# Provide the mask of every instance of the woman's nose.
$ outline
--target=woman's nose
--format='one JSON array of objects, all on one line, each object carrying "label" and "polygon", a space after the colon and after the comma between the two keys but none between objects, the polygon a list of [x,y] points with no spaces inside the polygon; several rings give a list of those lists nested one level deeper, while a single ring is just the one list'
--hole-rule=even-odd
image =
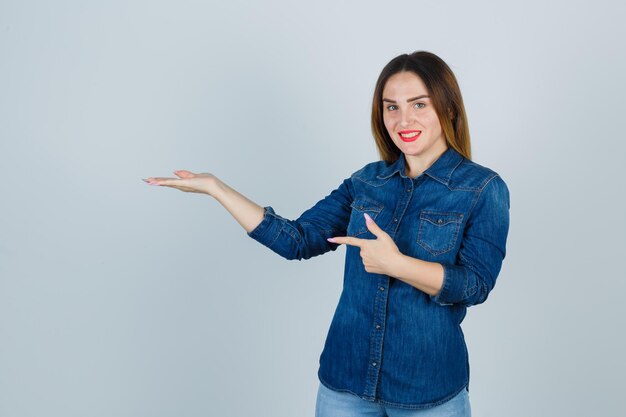
[{"label": "woman's nose", "polygon": [[401,113],[401,118],[400,122],[402,126],[406,126],[407,127],[412,125],[415,121],[414,115],[410,112],[409,111],[405,111]]}]

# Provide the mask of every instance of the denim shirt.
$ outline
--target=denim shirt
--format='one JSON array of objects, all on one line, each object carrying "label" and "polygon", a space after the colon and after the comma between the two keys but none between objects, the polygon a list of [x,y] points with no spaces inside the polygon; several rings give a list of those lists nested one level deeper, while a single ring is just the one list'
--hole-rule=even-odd
[{"label": "denim shirt", "polygon": [[247,235],[287,259],[307,259],[336,249],[340,245],[326,241],[328,237],[348,235],[366,239],[376,238],[367,228],[363,213],[368,213],[393,240],[404,255],[441,264],[444,271],[443,286],[437,295],[432,296],[396,278],[365,271],[358,247],[346,245],[343,288],[320,359],[318,378],[330,389],[354,393],[364,399],[402,408],[416,409],[433,407],[447,401],[464,389],[469,389],[469,367],[468,354],[461,326],[467,307],[484,302],[494,286],[504,258],[509,224],[509,192],[505,183],[497,173],[463,157],[450,146],[427,170],[414,179],[406,175],[404,154],[391,165],[383,161],[372,162],[355,172],[338,187],[295,220],[284,219],[267,205],[261,223]]}]

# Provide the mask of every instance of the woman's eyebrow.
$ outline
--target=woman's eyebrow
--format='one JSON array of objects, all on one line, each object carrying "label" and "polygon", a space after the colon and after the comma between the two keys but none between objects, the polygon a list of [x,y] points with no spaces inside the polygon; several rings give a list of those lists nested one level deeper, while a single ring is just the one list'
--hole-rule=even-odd
[{"label": "woman's eyebrow", "polygon": [[[429,96],[427,95],[422,95],[415,97],[408,99],[407,98],[407,103],[418,99],[425,98],[429,98]],[[390,99],[384,98],[381,100],[384,102],[396,103],[396,101]]]}]

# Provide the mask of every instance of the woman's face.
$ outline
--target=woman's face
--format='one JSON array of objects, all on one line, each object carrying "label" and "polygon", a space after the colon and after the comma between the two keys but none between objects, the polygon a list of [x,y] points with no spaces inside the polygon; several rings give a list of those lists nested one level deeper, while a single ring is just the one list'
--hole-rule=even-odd
[{"label": "woman's face", "polygon": [[383,114],[384,125],[396,146],[409,158],[413,156],[425,161],[433,161],[447,149],[447,144],[440,123],[425,85],[421,79],[415,73],[404,71],[395,74],[388,79],[384,87],[382,96]]}]

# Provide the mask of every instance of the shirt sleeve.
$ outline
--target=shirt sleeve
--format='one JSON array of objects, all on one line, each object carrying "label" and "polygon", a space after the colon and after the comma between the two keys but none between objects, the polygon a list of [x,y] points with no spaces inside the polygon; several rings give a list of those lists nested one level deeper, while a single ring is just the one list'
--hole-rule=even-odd
[{"label": "shirt sleeve", "polygon": [[439,294],[431,296],[432,300],[442,305],[448,305],[458,303],[468,306],[483,303],[494,286],[506,253],[506,243],[509,226],[510,197],[508,188],[500,176],[495,176],[482,189],[466,226],[458,255],[455,264],[443,264],[444,272],[443,284]]},{"label": "shirt sleeve", "polygon": [[277,214],[271,206],[264,207],[264,216],[260,224],[247,234],[252,238],[286,259],[292,260],[308,259],[332,250],[336,250],[339,244],[328,242],[327,238],[339,235],[345,235],[350,218],[353,193],[351,178],[346,178],[341,185],[324,198],[303,213],[295,220],[289,220]]}]

